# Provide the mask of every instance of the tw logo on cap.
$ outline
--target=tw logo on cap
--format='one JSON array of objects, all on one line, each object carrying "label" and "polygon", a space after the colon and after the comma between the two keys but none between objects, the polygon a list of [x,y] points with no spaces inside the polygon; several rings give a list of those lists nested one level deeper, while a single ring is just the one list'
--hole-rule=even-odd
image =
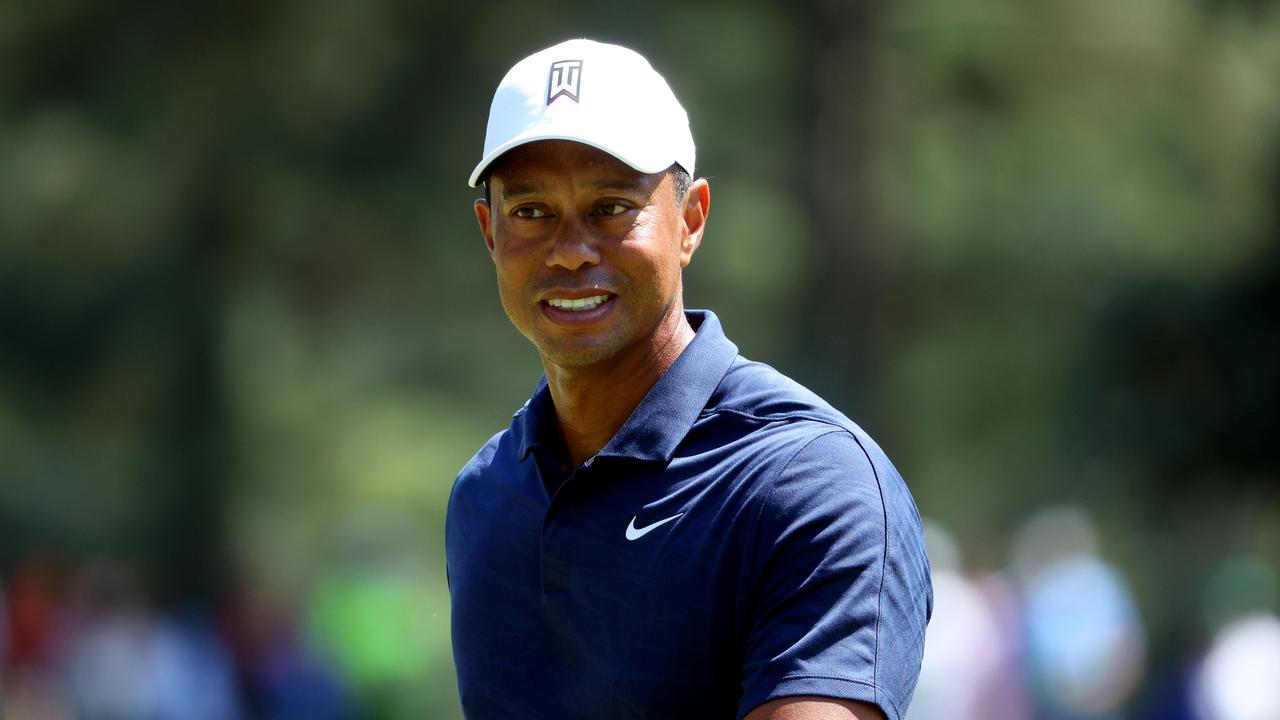
[{"label": "tw logo on cap", "polygon": [[582,60],[563,60],[551,63],[549,78],[546,104],[549,105],[561,96],[567,97],[575,102],[579,101],[580,84],[583,64]]}]

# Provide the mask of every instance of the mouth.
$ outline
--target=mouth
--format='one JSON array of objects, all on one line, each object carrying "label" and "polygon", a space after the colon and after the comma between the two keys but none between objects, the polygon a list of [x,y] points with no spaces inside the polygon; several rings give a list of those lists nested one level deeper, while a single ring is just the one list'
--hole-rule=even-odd
[{"label": "mouth", "polygon": [[594,309],[609,301],[614,295],[606,293],[579,298],[549,298],[543,301],[548,306],[558,310],[570,312],[586,312]]},{"label": "mouth", "polygon": [[581,330],[592,327],[609,315],[615,304],[618,296],[609,292],[598,293],[581,297],[549,296],[541,301],[542,314],[553,323],[566,329]]}]

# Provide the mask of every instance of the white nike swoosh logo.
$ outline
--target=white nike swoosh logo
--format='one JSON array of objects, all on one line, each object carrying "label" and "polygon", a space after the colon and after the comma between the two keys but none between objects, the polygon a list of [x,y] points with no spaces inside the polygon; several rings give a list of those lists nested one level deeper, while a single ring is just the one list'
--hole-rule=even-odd
[{"label": "white nike swoosh logo", "polygon": [[626,530],[626,539],[630,541],[637,540],[658,527],[674,520],[683,515],[683,512],[640,528],[635,528],[635,522],[638,516],[633,517]]}]

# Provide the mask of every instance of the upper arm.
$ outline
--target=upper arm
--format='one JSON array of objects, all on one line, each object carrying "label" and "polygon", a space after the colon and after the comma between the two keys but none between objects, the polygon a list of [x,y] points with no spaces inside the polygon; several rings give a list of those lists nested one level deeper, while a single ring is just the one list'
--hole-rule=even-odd
[{"label": "upper arm", "polygon": [[[743,670],[743,692],[738,710],[744,717],[769,719],[842,718],[899,720],[905,712],[918,675],[931,594],[919,516],[904,484],[890,463],[868,439],[866,446],[850,432],[836,431],[813,438],[781,470],[762,509],[755,533],[757,570]],[[807,713],[806,704],[769,704],[796,697],[814,697],[823,711],[846,714],[751,714],[775,707],[789,713]]]},{"label": "upper arm", "polygon": [[885,715],[875,706],[863,702],[811,696],[781,698],[764,704],[751,711],[743,720],[885,720]]}]

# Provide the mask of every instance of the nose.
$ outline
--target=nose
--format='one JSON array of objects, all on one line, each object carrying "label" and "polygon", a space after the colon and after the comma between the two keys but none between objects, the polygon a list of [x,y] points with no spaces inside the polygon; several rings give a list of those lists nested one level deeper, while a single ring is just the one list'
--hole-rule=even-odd
[{"label": "nose", "polygon": [[576,270],[582,267],[596,265],[601,261],[596,239],[585,224],[572,218],[562,221],[551,239],[551,246],[546,261],[547,267],[558,267],[570,270]]}]

